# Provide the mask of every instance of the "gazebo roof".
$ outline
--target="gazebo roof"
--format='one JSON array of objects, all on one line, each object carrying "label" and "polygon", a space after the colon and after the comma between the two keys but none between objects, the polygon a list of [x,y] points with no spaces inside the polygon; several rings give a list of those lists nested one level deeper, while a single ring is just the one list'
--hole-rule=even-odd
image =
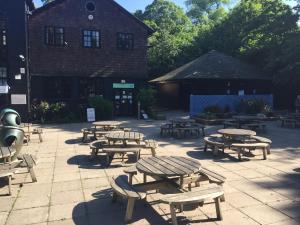
[{"label": "gazebo roof", "polygon": [[271,80],[272,78],[255,67],[238,59],[214,50],[213,50],[196,59],[176,69],[162,76],[150,81],[151,82],[161,82],[181,80],[198,79],[232,79],[255,80]]}]

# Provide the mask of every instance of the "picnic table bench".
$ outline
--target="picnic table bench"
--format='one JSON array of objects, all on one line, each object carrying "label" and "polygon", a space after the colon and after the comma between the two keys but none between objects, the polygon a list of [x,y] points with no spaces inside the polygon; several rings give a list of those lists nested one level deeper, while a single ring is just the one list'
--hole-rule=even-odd
[{"label": "picnic table bench", "polygon": [[177,225],[176,208],[184,209],[183,208],[184,205],[189,205],[197,203],[202,203],[207,200],[213,199],[215,202],[216,211],[218,220],[222,220],[221,208],[220,203],[220,197],[224,195],[224,192],[221,186],[210,186],[208,187],[200,187],[196,188],[189,192],[185,192],[177,194],[170,194],[163,196],[163,198],[159,201],[161,202],[169,204],[170,208],[171,216],[173,225]]},{"label": "picnic table bench", "polygon": [[110,165],[112,160],[113,160],[115,154],[117,153],[122,155],[122,162],[124,162],[124,158],[125,154],[130,153],[134,153],[136,157],[136,160],[137,162],[140,157],[140,153],[141,149],[139,148],[133,148],[115,147],[112,147],[108,148],[103,148],[102,152],[106,153],[106,158],[107,166],[109,166]]},{"label": "picnic table bench", "polygon": [[117,197],[117,195],[127,199],[128,200],[125,218],[126,223],[130,221],[132,217],[135,201],[138,200],[145,199],[146,197],[146,192],[139,191],[135,190],[133,186],[129,184],[127,180],[127,176],[120,176],[118,177],[113,177],[109,178],[109,182],[114,192],[113,195],[113,201],[116,201]]},{"label": "picnic table bench", "polygon": [[241,157],[242,153],[244,153],[245,149],[248,149],[249,151],[257,149],[261,149],[263,153],[263,159],[266,160],[267,158],[267,149],[269,145],[266,143],[233,143],[232,145],[232,149],[237,149],[238,153],[238,158],[239,160],[243,159]]},{"label": "picnic table bench", "polygon": [[11,182],[12,178],[16,171],[16,169],[1,169],[1,165],[0,168],[0,178],[5,178],[7,179],[8,189],[8,195],[11,195],[12,193],[11,186]]},{"label": "picnic table bench", "polygon": [[114,144],[118,142],[122,142],[124,146],[125,145],[126,145],[128,141],[132,141],[137,143],[138,145],[143,140],[144,136],[142,133],[137,132],[133,132],[129,131],[131,132],[111,132],[105,136],[107,138],[109,145],[112,144]]},{"label": "picnic table bench", "polygon": [[283,117],[279,119],[281,120],[281,125],[282,127],[289,126],[293,126],[291,127],[296,128],[297,125],[300,124],[300,120],[296,119],[297,118],[287,117]]}]

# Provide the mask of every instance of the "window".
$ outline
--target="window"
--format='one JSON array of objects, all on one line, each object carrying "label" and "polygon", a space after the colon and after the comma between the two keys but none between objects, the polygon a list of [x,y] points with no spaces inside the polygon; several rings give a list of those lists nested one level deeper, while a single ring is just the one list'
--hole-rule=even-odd
[{"label": "window", "polygon": [[100,38],[100,31],[92,30],[84,30],[83,33],[83,47],[90,48],[99,48],[101,47]]},{"label": "window", "polygon": [[64,32],[64,28],[58,27],[54,27],[50,26],[45,28],[45,43],[48,45],[63,46],[65,41]]},{"label": "window", "polygon": [[95,11],[96,8],[94,3],[92,2],[88,2],[86,5],[86,7],[87,11],[91,12]]},{"label": "window", "polygon": [[6,46],[7,44],[7,38],[6,29],[6,25],[5,21],[0,19],[0,46]]},{"label": "window", "polygon": [[5,67],[0,67],[0,84],[6,84],[7,76],[7,68]]},{"label": "window", "polygon": [[134,38],[133,34],[129,33],[117,33],[117,47],[118,49],[127,50],[133,49],[134,45]]}]

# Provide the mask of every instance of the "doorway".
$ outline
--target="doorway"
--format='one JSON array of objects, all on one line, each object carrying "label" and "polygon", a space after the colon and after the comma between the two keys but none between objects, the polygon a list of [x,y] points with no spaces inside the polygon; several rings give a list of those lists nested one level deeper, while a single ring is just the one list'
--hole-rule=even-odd
[{"label": "doorway", "polygon": [[114,103],[115,115],[120,116],[129,116],[133,115],[133,90],[131,89],[115,89],[114,92]]}]

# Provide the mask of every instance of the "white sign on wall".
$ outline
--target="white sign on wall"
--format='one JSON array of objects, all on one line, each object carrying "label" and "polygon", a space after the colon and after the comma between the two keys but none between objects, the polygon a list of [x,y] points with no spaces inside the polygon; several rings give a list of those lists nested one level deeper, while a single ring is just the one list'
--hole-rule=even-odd
[{"label": "white sign on wall", "polygon": [[12,94],[11,97],[11,104],[14,105],[26,105],[27,103],[26,95],[24,94]]},{"label": "white sign on wall", "polygon": [[94,122],[95,120],[95,109],[93,108],[87,108],[87,121],[90,122]]},{"label": "white sign on wall", "polygon": [[9,86],[7,85],[0,85],[0,94],[7,94],[9,90]]}]

